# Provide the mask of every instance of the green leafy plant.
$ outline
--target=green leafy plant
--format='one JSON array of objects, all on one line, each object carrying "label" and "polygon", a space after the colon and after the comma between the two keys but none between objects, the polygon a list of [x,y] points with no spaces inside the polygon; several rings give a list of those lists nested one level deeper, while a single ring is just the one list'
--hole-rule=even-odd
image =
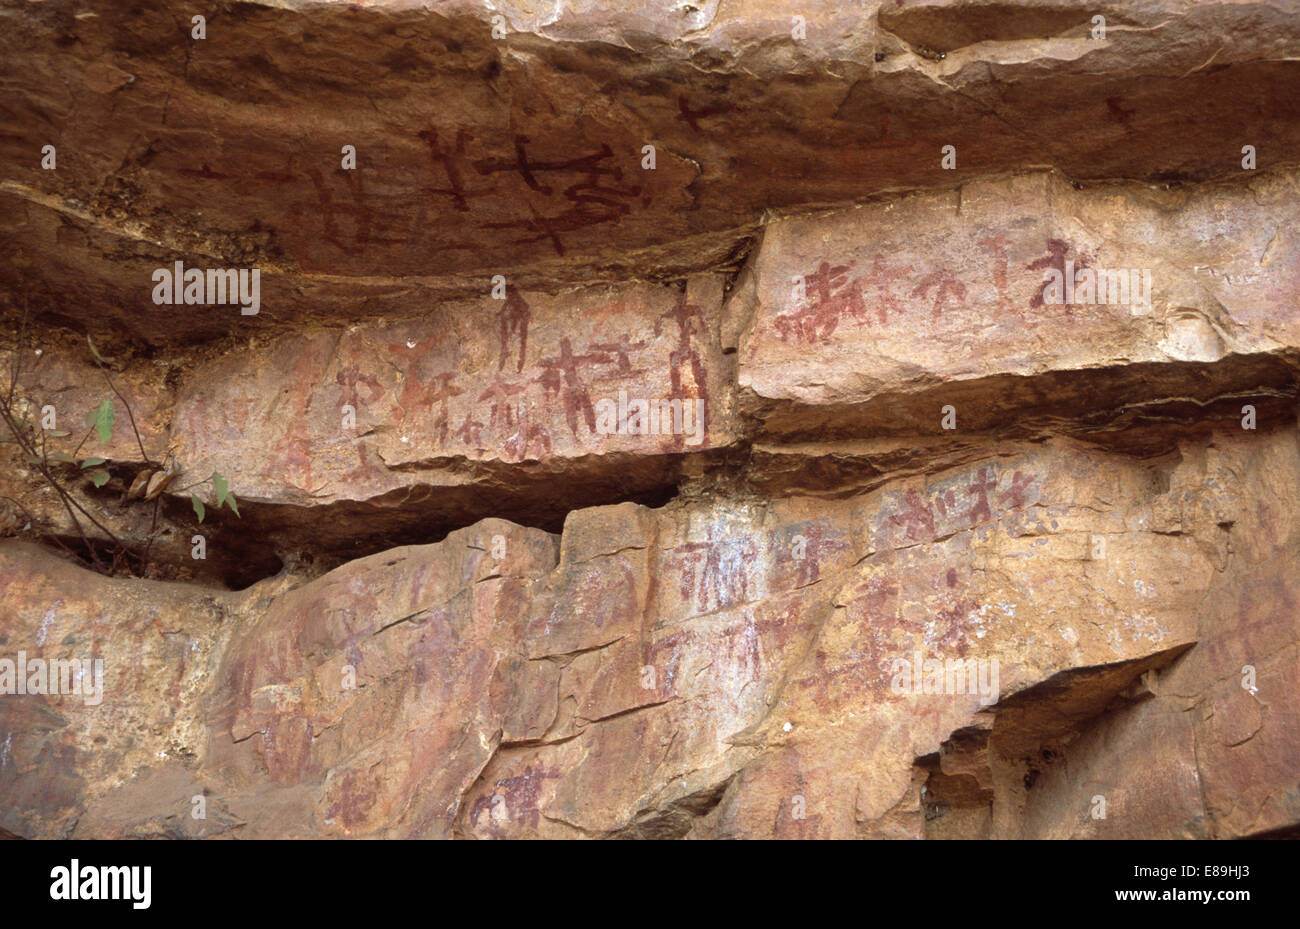
[{"label": "green leafy plant", "polygon": [[[0,395],[0,419],[9,434],[0,436],[0,443],[12,441],[18,445],[25,461],[55,493],[81,540],[83,553],[80,557],[103,574],[133,573],[142,576],[147,572],[152,545],[159,533],[159,519],[163,496],[177,474],[175,469],[153,459],[146,451],[131,407],[109,375],[109,362],[99,352],[89,335],[86,341],[110,393],[84,419],[85,432],[72,453],[48,450],[48,439],[72,437],[67,431],[41,429],[29,422],[18,394],[26,331],[24,320],[12,362],[8,389]],[[150,530],[142,550],[125,542],[82,504],[72,492],[73,482],[87,476],[91,487],[102,490],[112,478],[109,458],[99,453],[77,458],[93,435],[106,449],[111,443],[119,418],[114,396],[126,414],[143,463],[124,494],[125,501],[153,502]],[[173,491],[177,495],[189,492],[192,506],[200,524],[206,517],[206,506],[194,489],[210,483],[217,509],[225,506],[240,518],[238,504],[226,477],[215,471],[210,477]],[[86,529],[87,524],[98,530],[107,541],[106,545],[92,542]],[[25,517],[29,527],[37,522],[20,502],[6,497]],[[78,557],[55,533],[46,536]]]},{"label": "green leafy plant", "polygon": [[[212,483],[216,497],[216,505],[219,509],[223,504],[233,511],[237,517],[240,517],[236,498],[233,493],[229,491],[227,479],[218,472],[214,472],[208,480]],[[206,511],[202,500],[195,494],[191,493],[191,503],[200,523],[204,520]]]}]

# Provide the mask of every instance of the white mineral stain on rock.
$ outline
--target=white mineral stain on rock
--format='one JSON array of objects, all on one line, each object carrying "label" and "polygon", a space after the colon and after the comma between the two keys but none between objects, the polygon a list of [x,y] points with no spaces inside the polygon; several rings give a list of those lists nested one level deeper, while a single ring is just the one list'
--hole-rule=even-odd
[{"label": "white mineral stain on rock", "polygon": [[55,607],[52,606],[45,614],[36,636],[36,642],[38,646],[43,646],[46,640],[49,629],[55,617]]},{"label": "white mineral stain on rock", "polygon": [[1210,323],[1199,314],[1183,313],[1167,319],[1165,325],[1165,335],[1158,347],[1167,355],[1177,360],[1202,362],[1215,361],[1223,357],[1225,353],[1223,341]]}]

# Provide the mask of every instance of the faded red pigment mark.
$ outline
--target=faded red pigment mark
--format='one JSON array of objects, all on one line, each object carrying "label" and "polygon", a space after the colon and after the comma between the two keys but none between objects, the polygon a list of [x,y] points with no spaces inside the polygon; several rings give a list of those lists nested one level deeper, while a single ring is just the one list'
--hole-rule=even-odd
[{"label": "faded red pigment mark", "polygon": [[361,409],[363,405],[359,397],[358,385],[367,386],[369,395],[367,402],[373,403],[383,396],[385,391],[383,386],[374,375],[361,375],[359,367],[354,365],[340,370],[336,375],[336,382],[341,388],[341,404],[351,405],[355,409]]},{"label": "faded red pigment mark", "polygon": [[885,263],[882,255],[877,253],[874,258],[871,271],[859,280],[862,285],[873,287],[877,290],[877,300],[876,307],[879,320],[882,325],[887,324],[889,313],[902,314],[903,306],[893,294],[891,287],[898,281],[913,270],[911,265],[891,268]]},{"label": "faded red pigment mark", "polygon": [[640,614],[636,576],[626,560],[619,557],[615,563],[618,574],[612,566],[604,565],[587,567],[576,582],[571,582],[571,594],[553,607],[553,613],[572,611],[578,615],[590,617],[590,625],[602,630],[607,623],[627,620]]},{"label": "faded red pigment mark", "polygon": [[538,829],[540,818],[539,802],[542,788],[546,780],[560,779],[561,774],[553,770],[548,771],[540,763],[536,772],[531,765],[526,766],[522,774],[499,780],[495,783],[493,793],[478,796],[471,808],[469,819],[472,828],[477,828],[480,815],[486,810],[489,814],[486,828],[489,834],[499,838],[506,834],[506,828],[495,821],[492,812],[499,808],[504,810],[505,817],[512,822],[534,829]]},{"label": "faded red pigment mark", "polygon": [[483,443],[482,432],[485,424],[473,418],[473,411],[469,410],[466,414],[464,419],[452,434],[464,445],[475,448],[481,448]]},{"label": "faded red pigment mark", "polygon": [[313,484],[312,452],[312,438],[309,426],[313,400],[312,389],[314,374],[319,368],[313,352],[309,350],[297,353],[288,382],[291,397],[287,419],[288,429],[282,438],[277,441],[260,475],[264,479],[296,482],[310,492]]},{"label": "faded red pigment mark", "polygon": [[581,369],[609,363],[612,359],[606,352],[575,354],[569,338],[565,336],[560,341],[558,356],[539,360],[538,365],[543,371],[535,380],[542,386],[548,399],[559,398],[572,436],[577,439],[579,418],[586,424],[590,434],[596,434],[596,417],[588,388],[582,378]]},{"label": "faded red pigment mark", "polygon": [[[662,333],[662,324],[668,319],[676,323],[678,334],[677,340],[669,354],[670,398],[683,401],[683,405],[689,400],[708,397],[708,376],[702,356],[693,343],[693,336],[706,334],[708,330],[707,320],[701,308],[686,301],[686,294],[682,292],[671,310],[666,311],[656,319],[654,333],[657,338]],[[702,422],[696,424],[700,437],[708,439],[711,414],[706,402]],[[685,393],[682,373],[690,373],[697,393],[692,397]],[[675,447],[684,447],[685,435],[676,435],[672,437]]]},{"label": "faded red pigment mark", "polygon": [[313,722],[305,716],[277,714],[273,722],[268,723],[262,734],[263,759],[269,776],[277,783],[287,785],[301,782],[312,768],[310,764]]},{"label": "faded red pigment mark", "polygon": [[[746,610],[744,619],[723,629],[720,634],[725,641],[725,661],[731,665],[742,665],[749,673],[749,679],[745,684],[760,684],[762,679],[761,670],[763,666],[761,643],[759,629],[750,611]],[[738,706],[740,694],[733,694]]]},{"label": "faded red pigment mark", "polygon": [[656,640],[651,646],[643,646],[643,666],[649,666],[656,669],[654,696],[656,700],[666,699],[676,695],[675,686],[683,657],[684,647],[692,638],[690,633],[683,631],[672,633]]},{"label": "faded red pigment mark", "polygon": [[[818,814],[807,815],[806,805],[809,801],[809,796],[806,779],[800,766],[795,762],[796,768],[793,789],[778,792],[783,798],[774,817],[772,831],[773,837],[780,839],[804,839],[817,837],[821,831],[822,816]],[[800,816],[795,816],[794,798],[803,798],[804,808]]]},{"label": "faded red pigment mark", "polygon": [[[421,381],[419,374],[421,363],[433,348],[442,343],[446,337],[445,333],[431,336],[412,345],[405,343],[394,343],[387,346],[388,352],[405,360],[402,366],[403,384],[398,401],[404,419],[432,409],[434,403],[444,398],[434,395],[438,392],[431,385],[438,381],[437,377],[426,383]],[[443,414],[444,421],[447,414],[444,405]],[[444,441],[446,430],[442,432]],[[455,372],[449,372],[453,378]]]},{"label": "faded red pigment mark", "polygon": [[846,313],[858,319],[865,318],[865,305],[862,297],[860,281],[849,282],[847,276],[852,264],[833,266],[823,260],[817,270],[806,276],[805,283],[809,296],[808,304],[791,313],[778,316],[774,323],[781,339],[786,342],[793,336],[796,342],[807,343],[818,341],[827,342],[838,326],[842,316]]},{"label": "faded red pigment mark", "polygon": [[[891,314],[900,315],[905,307],[893,291],[893,286],[913,270],[911,265],[891,267],[879,252],[874,257],[870,271],[863,276],[850,280],[847,276],[854,264],[834,265],[822,260],[817,269],[804,277],[808,303],[791,313],[777,316],[774,323],[778,335],[784,342],[792,339],[798,343],[828,342],[845,317],[870,325],[864,293],[867,288],[874,288],[876,298],[874,306],[878,320],[883,325],[887,324]],[[948,283],[941,296],[936,295],[936,303],[953,291],[953,283]],[[956,284],[964,295],[964,285]]]},{"label": "faded red pigment mark", "polygon": [[337,800],[326,809],[326,819],[341,821],[344,827],[350,830],[364,823],[367,815],[376,802],[376,791],[372,789],[362,789],[357,786],[358,778],[356,771],[349,771],[344,774]]},{"label": "faded red pigment mark", "polygon": [[648,343],[644,341],[632,342],[628,333],[624,332],[616,341],[601,343],[590,343],[589,348],[595,351],[608,353],[614,357],[617,363],[616,373],[621,376],[630,376],[643,373],[644,369],[633,369],[631,363],[631,354],[645,347]]},{"label": "faded red pigment mark", "polygon": [[1136,110],[1126,108],[1122,105],[1121,98],[1113,96],[1106,99],[1108,111],[1115,120],[1127,126],[1129,125],[1131,119],[1136,112]]},{"label": "faded red pigment mark", "polygon": [[758,546],[752,538],[741,536],[714,540],[710,529],[708,540],[685,543],[674,548],[665,560],[665,567],[678,571],[680,582],[679,591],[682,601],[689,604],[694,597],[697,611],[701,613],[746,601],[750,598],[748,567],[756,563],[758,556]]},{"label": "faded red pigment mark", "polygon": [[937,508],[942,518],[958,520],[960,528],[971,528],[994,519],[994,501],[998,504],[999,513],[1014,512],[1024,508],[1028,491],[1038,476],[1018,471],[1013,473],[1009,486],[991,499],[990,495],[998,488],[999,480],[995,470],[981,466],[964,489],[963,498],[970,498],[970,507],[963,512],[958,511],[956,495],[951,489],[936,494],[932,497],[924,496],[914,488],[904,491],[901,498],[901,512],[891,514],[882,521],[878,531],[893,527],[902,529],[905,538],[912,542],[923,542],[935,538],[936,532],[934,512]]},{"label": "faded red pigment mark", "polygon": [[1025,505],[1025,494],[1035,478],[1031,476],[1027,476],[1017,469],[1013,475],[1011,485],[1004,491],[999,494],[997,499],[1000,504],[1009,504],[1008,509],[1015,510],[1022,509]]},{"label": "faded red pigment mark", "polygon": [[966,657],[971,643],[972,621],[980,606],[979,602],[963,597],[959,597],[935,611],[936,624],[946,627],[944,632],[933,641],[940,654],[948,655],[954,650],[959,657]]},{"label": "faded red pigment mark", "polygon": [[[385,388],[374,375],[361,375],[358,366],[351,366],[336,373],[336,381],[341,387],[341,404],[349,405],[358,412],[363,408],[357,385],[364,385],[369,389],[366,404],[374,404],[385,394]],[[344,480],[350,482],[363,481],[370,478],[382,477],[383,471],[376,462],[371,461],[365,444],[358,442],[356,446],[358,457],[358,466],[345,475]]]},{"label": "faded red pigment mark", "polygon": [[[364,202],[360,176],[353,171],[340,171],[351,199],[351,203],[336,203],[333,194],[320,171],[312,167],[308,173],[317,194],[324,228],[323,239],[345,253],[354,256],[361,255],[369,241],[373,218],[372,212]],[[344,241],[339,230],[338,221],[340,216],[351,216],[355,224],[350,244]]]},{"label": "faded red pigment mark", "polygon": [[453,382],[457,376],[456,372],[451,371],[438,374],[431,379],[427,395],[429,402],[438,404],[438,413],[434,422],[434,428],[438,436],[439,446],[445,446],[448,438],[450,413],[449,404],[451,399],[462,394],[462,390],[454,386]]},{"label": "faded red pigment mark", "polygon": [[518,339],[519,345],[516,373],[522,372],[525,361],[527,349],[528,330],[532,314],[529,306],[515,290],[509,290],[502,308],[497,315],[500,332],[500,352],[497,370],[503,369],[510,352],[510,341],[512,336]]},{"label": "faded red pigment mark", "polygon": [[469,199],[495,194],[497,188],[493,185],[470,190],[465,184],[463,167],[465,162],[466,147],[472,136],[464,129],[457,129],[454,148],[444,149],[440,143],[438,130],[432,128],[421,131],[418,136],[428,144],[431,159],[435,165],[441,165],[447,178],[448,188],[423,188],[422,193],[451,197],[455,209],[460,212],[470,212]]},{"label": "faded red pigment mark", "polygon": [[1010,312],[1012,305],[1008,288],[1008,261],[1007,246],[1010,242],[1005,234],[999,233],[978,240],[977,244],[983,248],[993,253],[994,262],[993,273],[995,288],[998,293],[998,303],[996,315],[1000,317]]},{"label": "faded red pigment mark", "polygon": [[998,480],[988,478],[987,468],[980,468],[975,479],[966,491],[967,495],[976,498],[967,516],[971,526],[993,519],[987,493],[996,489]]},{"label": "faded red pigment mark", "polygon": [[178,169],[178,173],[187,176],[196,177],[206,179],[230,179],[230,175],[220,173],[212,171],[206,162],[202,162],[200,170],[189,168],[182,168]]},{"label": "faded red pigment mark", "polygon": [[[631,203],[642,190],[638,185],[620,186],[623,174],[621,168],[604,162],[613,160],[613,152],[608,144],[603,144],[600,150],[589,155],[556,161],[534,160],[527,154],[530,138],[520,135],[515,138],[515,159],[481,159],[473,164],[480,174],[516,171],[529,190],[545,198],[551,198],[555,191],[551,185],[542,182],[541,176],[551,174],[576,174],[579,179],[563,190],[564,197],[574,205],[569,209],[556,214],[542,215],[531,200],[527,201],[531,218],[482,223],[482,229],[518,229],[528,233],[510,244],[524,244],[549,240],[559,256],[566,252],[561,234],[616,221],[631,211]],[[606,177],[613,183],[605,184]]]},{"label": "faded red pigment mark", "polygon": [[913,296],[924,297],[932,287],[935,291],[932,317],[938,319],[941,307],[945,302],[960,304],[966,297],[966,287],[949,269],[943,269],[931,273],[922,279],[911,292]]},{"label": "faded red pigment mark", "polygon": [[824,558],[849,548],[849,544],[841,534],[829,534],[824,525],[810,524],[805,526],[790,527],[780,532],[772,531],[769,535],[769,549],[774,552],[774,568],[781,572],[790,574],[787,585],[791,588],[797,588],[816,583],[820,578],[821,564]]},{"label": "faded red pigment mark", "polygon": [[519,403],[515,398],[524,391],[524,386],[515,382],[508,381],[498,375],[477,397],[477,402],[490,401],[490,409],[488,427],[495,434],[508,433],[517,425],[516,409]]},{"label": "faded red pigment mark", "polygon": [[889,515],[888,520],[890,524],[905,527],[905,537],[911,541],[921,541],[933,538],[935,534],[934,517],[929,505],[923,502],[917,491],[910,489],[904,492],[903,499],[904,509],[902,513]]},{"label": "faded red pigment mark", "polygon": [[[1047,254],[1026,265],[1027,270],[1039,270],[1054,269],[1059,272],[1063,281],[1066,275],[1065,263],[1070,252],[1075,249],[1072,245],[1061,239],[1049,238],[1047,242]],[[1045,301],[1043,285],[1038,285],[1030,300],[1029,307],[1034,308],[1042,307]],[[1074,267],[1076,271],[1089,267],[1089,258],[1075,254]],[[1072,318],[1073,314],[1070,306],[1065,304],[1066,317]]]},{"label": "faded red pigment mark", "polygon": [[406,646],[407,665],[412,669],[412,681],[417,698],[421,697],[427,685],[433,682],[439,684],[439,696],[446,701],[451,699],[455,682],[461,679],[459,673],[463,671],[464,649],[457,640],[454,630],[454,614],[445,606],[439,606],[431,611],[430,616],[419,623],[420,629],[418,635]]},{"label": "faded red pigment mark", "polygon": [[549,431],[544,425],[531,422],[531,411],[527,405],[521,403],[518,412],[517,428],[503,447],[516,460],[524,460],[531,457],[539,459],[550,454],[553,447]]},{"label": "faded red pigment mark", "polygon": [[687,123],[693,131],[701,132],[698,120],[712,116],[723,114],[727,111],[723,108],[714,108],[698,110],[693,110],[689,107],[687,97],[679,94],[678,101],[679,113],[676,118]]}]

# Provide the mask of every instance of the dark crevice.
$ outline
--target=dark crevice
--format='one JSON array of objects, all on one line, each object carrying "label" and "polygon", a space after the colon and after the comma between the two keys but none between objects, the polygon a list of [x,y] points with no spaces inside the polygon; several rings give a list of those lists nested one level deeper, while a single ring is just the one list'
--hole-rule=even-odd
[{"label": "dark crevice", "polygon": [[662,507],[677,497],[681,478],[679,460],[647,461],[628,461],[625,466],[582,468],[579,473],[512,473],[509,468],[495,469],[491,479],[453,487],[414,484],[365,501],[344,501],[313,506],[261,503],[246,499],[241,501],[242,519],[221,513],[221,531],[209,545],[242,544],[238,539],[254,539],[311,576],[318,576],[344,563],[395,547],[438,543],[453,532],[489,518],[503,519],[522,526],[559,534],[570,511],[629,502],[653,508]]},{"label": "dark crevice", "polygon": [[[943,54],[982,42],[1007,42],[1051,38],[1066,34],[1083,36],[1089,34],[1090,12],[1086,14],[1078,8],[1047,8],[1027,3],[996,2],[953,5],[914,6],[896,9],[887,4],[881,7],[878,16],[880,26],[914,48]],[[1124,21],[1113,6],[1096,10],[1105,14],[1108,27],[1119,27]]]},{"label": "dark crevice", "polygon": [[668,806],[650,813],[643,814],[636,822],[611,835],[614,839],[680,839],[687,836],[696,822],[709,814],[720,804],[735,775],[721,782],[671,802]]}]

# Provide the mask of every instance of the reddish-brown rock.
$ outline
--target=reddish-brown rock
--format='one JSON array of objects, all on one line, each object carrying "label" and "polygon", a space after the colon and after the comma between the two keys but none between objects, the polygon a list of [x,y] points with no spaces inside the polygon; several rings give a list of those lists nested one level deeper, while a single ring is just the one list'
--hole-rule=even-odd
[{"label": "reddish-brown rock", "polygon": [[[0,836],[342,838],[1222,838],[1294,835],[1300,826],[1300,440],[1300,345],[1295,5],[1169,0],[1095,7],[1068,0],[717,4],[248,3],[209,11],[201,40],[183,7],[0,0],[0,440]],[[155,305],[153,271],[182,268],[258,270],[261,305]],[[84,438],[84,416],[111,398],[112,439]]]},{"label": "reddish-brown rock", "polygon": [[[8,95],[0,152],[4,283],[27,293],[38,312],[159,344],[374,314],[402,317],[442,293],[478,293],[492,274],[505,274],[527,289],[686,272],[735,262],[766,211],[837,203],[909,188],[944,186],[1016,166],[1054,166],[1073,179],[1132,178],[1168,183],[1235,175],[1249,143],[1265,167],[1285,162],[1298,143],[1295,5],[1163,0],[1137,5],[1060,0],[992,5],[974,0],[849,5],[834,2],[569,5],[383,2],[361,6],[305,0],[208,11],[204,39],[192,38],[191,8],[170,1],[146,7],[5,0],[1,61]],[[238,310],[157,307],[150,301],[152,272],[179,259],[198,267],[260,267],[264,274],[260,316],[238,319]],[[56,170],[40,166],[45,144],[57,147]],[[343,168],[345,144],[356,148],[356,170]],[[956,151],[951,171],[942,167],[944,145]],[[655,148],[655,169],[643,168],[647,144]]]}]

